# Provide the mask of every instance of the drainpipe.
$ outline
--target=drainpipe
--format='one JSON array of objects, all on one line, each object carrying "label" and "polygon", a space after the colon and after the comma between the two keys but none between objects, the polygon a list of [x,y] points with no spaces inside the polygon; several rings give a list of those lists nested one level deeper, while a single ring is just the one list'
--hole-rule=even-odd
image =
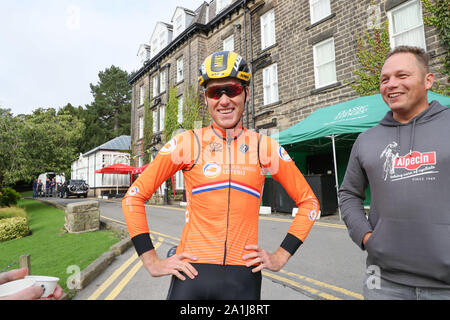
[{"label": "drainpipe", "polygon": [[170,80],[170,68],[171,64],[169,63],[168,62],[165,66],[167,71],[166,78],[167,76],[166,81],[166,87],[167,101],[169,101],[169,95],[170,83],[169,78]]},{"label": "drainpipe", "polygon": [[[255,123],[255,107],[254,88],[254,73],[251,79],[251,89],[252,93],[251,102],[251,107],[252,123],[252,127],[254,130],[256,126]],[[250,43],[250,59],[252,62],[253,58],[253,41],[252,22],[252,15],[255,10],[252,10],[254,11],[249,13],[249,23]],[[253,72],[253,64],[252,66],[252,74]]]},{"label": "drainpipe", "polygon": [[[244,9],[244,19],[243,23],[244,35],[244,44],[245,60],[248,61],[247,44],[247,18],[248,8],[245,4]],[[249,128],[249,109],[248,102],[246,102],[246,127]],[[253,96],[253,91],[252,89],[251,96]]]},{"label": "drainpipe", "polygon": [[[191,57],[191,39],[192,38],[188,37],[188,57],[189,61],[185,61],[188,62],[188,79],[187,83],[188,87],[189,88],[191,84],[191,65],[190,61]],[[185,64],[184,60],[183,62],[183,66]]]},{"label": "drainpipe", "polygon": [[[265,5],[265,2],[261,2],[256,8],[249,12],[249,21],[250,27],[249,25],[250,41],[250,61],[253,61],[253,42],[252,21],[252,15],[258,10]],[[255,129],[256,127],[255,107],[254,90],[254,74],[251,79],[251,84],[252,98],[251,103],[252,123],[252,128]],[[252,66],[252,73],[253,71],[253,64]],[[245,8],[249,9],[247,6]]]}]

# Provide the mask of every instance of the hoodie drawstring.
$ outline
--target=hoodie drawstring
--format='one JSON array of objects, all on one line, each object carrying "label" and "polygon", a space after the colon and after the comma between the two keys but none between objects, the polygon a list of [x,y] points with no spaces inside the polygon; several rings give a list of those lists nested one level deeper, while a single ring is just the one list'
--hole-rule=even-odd
[{"label": "hoodie drawstring", "polygon": [[411,156],[414,145],[415,131],[416,119],[413,120],[413,121],[411,133],[410,140],[409,155]]},{"label": "hoodie drawstring", "polygon": [[[414,119],[412,125],[411,133],[410,136],[409,155],[410,157],[411,155],[414,147],[415,133],[416,119]],[[400,125],[398,125],[396,126],[397,130],[397,137],[398,149],[400,152],[400,145],[401,147],[400,140]]]}]

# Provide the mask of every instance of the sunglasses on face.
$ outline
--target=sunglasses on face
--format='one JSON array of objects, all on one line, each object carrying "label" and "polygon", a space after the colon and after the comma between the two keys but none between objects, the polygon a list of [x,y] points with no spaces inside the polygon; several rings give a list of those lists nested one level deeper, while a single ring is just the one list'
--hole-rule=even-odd
[{"label": "sunglasses on face", "polygon": [[233,98],[237,96],[243,92],[244,88],[245,87],[240,84],[233,84],[235,83],[232,84],[213,86],[210,87],[205,90],[205,93],[208,98],[217,100],[221,98],[222,94],[226,94],[229,98]]}]

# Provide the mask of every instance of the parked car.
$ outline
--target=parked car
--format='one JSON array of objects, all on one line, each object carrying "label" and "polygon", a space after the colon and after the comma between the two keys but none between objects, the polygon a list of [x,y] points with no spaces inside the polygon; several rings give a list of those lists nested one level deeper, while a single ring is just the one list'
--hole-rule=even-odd
[{"label": "parked car", "polygon": [[75,196],[79,197],[82,196],[86,198],[89,190],[89,185],[83,180],[79,180],[69,179],[71,180],[66,180],[61,186],[59,190],[59,196],[62,198],[67,198],[70,196]]}]

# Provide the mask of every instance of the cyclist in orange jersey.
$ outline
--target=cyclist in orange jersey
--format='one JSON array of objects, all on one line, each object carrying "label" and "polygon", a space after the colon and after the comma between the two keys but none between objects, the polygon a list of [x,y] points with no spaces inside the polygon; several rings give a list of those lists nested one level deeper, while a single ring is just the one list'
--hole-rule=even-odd
[{"label": "cyclist in orange jersey", "polygon": [[[235,52],[221,51],[208,56],[199,70],[199,84],[204,87],[204,99],[212,120],[211,126],[187,131],[177,135],[164,146],[138,179],[132,185],[123,199],[122,206],[131,239],[148,272],[153,276],[173,275],[167,299],[260,299],[261,285],[261,269],[279,271],[305,240],[319,211],[319,203],[303,176],[285,150],[274,140],[269,137],[244,128],[241,119],[249,93],[250,70],[246,61]],[[187,197],[186,222],[175,255],[164,259],[158,257],[150,238],[144,204],[162,183],[179,170],[183,170]],[[263,186],[266,173],[279,181],[298,206],[298,212],[280,246],[271,254],[258,245],[258,219]]]}]

